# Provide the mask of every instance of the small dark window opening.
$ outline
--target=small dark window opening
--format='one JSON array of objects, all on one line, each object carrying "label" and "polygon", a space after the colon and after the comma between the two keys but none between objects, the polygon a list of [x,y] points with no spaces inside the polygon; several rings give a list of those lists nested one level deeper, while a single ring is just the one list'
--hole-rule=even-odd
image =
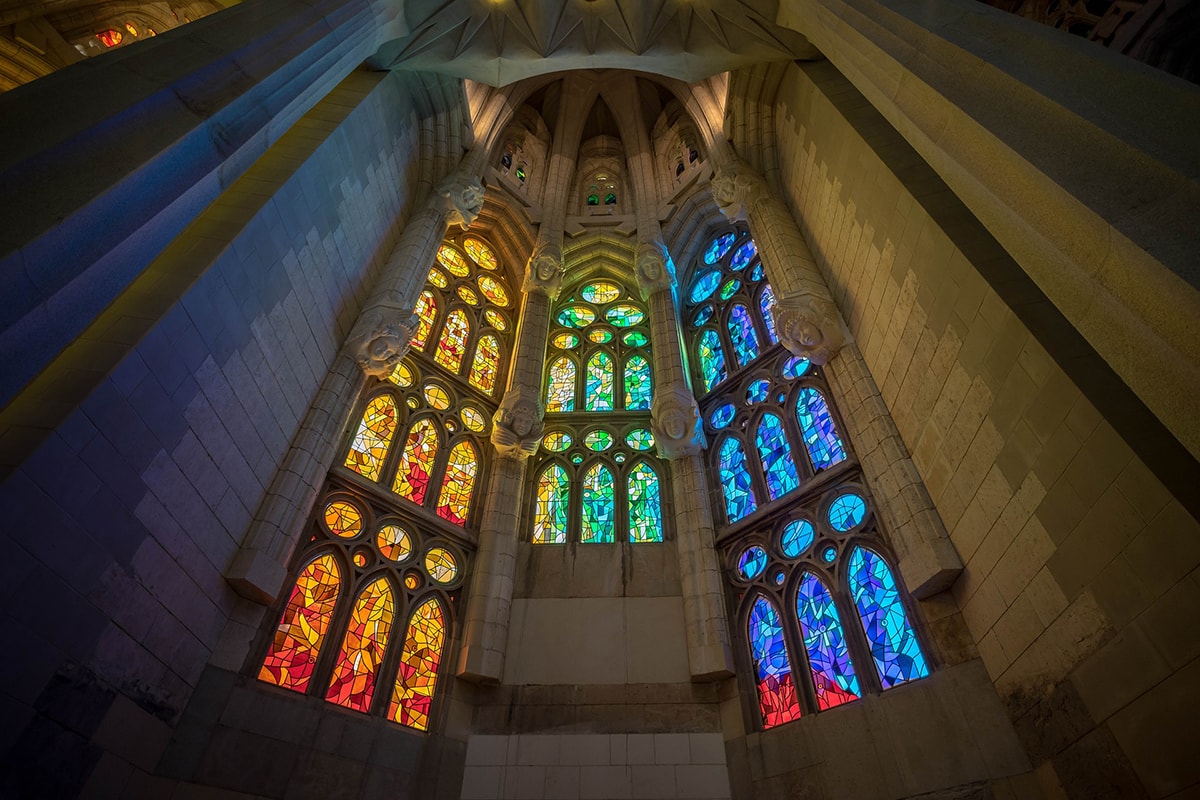
[{"label": "small dark window opening", "polygon": [[501,158],[501,163],[504,168],[507,169],[511,168],[512,164],[512,154],[509,152],[505,152]]},{"label": "small dark window opening", "polygon": [[682,161],[679,161],[675,170],[675,175],[678,177],[685,171],[685,167]]},{"label": "small dark window opening", "polygon": [[691,149],[689,152],[689,163],[695,162],[699,157],[698,151],[695,149]]}]

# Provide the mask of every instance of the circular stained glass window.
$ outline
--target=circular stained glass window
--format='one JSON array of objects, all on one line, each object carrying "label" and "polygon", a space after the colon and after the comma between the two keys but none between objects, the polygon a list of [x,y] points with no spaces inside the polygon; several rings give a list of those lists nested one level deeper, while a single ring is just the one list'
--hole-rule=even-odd
[{"label": "circular stained glass window", "polygon": [[709,305],[706,305],[696,312],[692,320],[693,327],[700,327],[711,318],[714,310],[713,306]]},{"label": "circular stained glass window", "polygon": [[625,459],[625,454],[620,452],[616,452],[614,456],[614,461],[619,464],[624,463]]},{"label": "circular stained glass window", "polygon": [[444,424],[447,431],[452,434],[458,431],[458,422],[454,419],[447,419]]},{"label": "circular stained glass window", "polygon": [[546,434],[543,438],[542,445],[546,450],[553,452],[561,452],[569,448],[573,442],[572,438],[568,433],[560,431],[554,431]]},{"label": "circular stained glass window", "polygon": [[588,449],[599,452],[609,449],[613,443],[613,436],[608,431],[602,430],[596,430],[588,433],[585,437],[584,444]]},{"label": "circular stained glass window", "polygon": [[579,339],[578,335],[572,332],[564,332],[558,334],[553,337],[552,342],[553,346],[560,349],[570,349],[575,347],[579,344]]},{"label": "circular stained glass window", "polygon": [[787,524],[781,536],[780,547],[783,554],[789,558],[796,558],[805,552],[812,544],[815,537],[815,531],[813,525],[808,520],[793,520]]},{"label": "circular stained glass window", "polygon": [[507,322],[504,316],[496,310],[488,308],[484,312],[485,318],[487,322],[500,331],[505,331],[507,328]]},{"label": "circular stained glass window", "polygon": [[786,361],[783,367],[783,375],[789,378],[796,378],[805,374],[808,370],[810,366],[809,360],[805,358],[797,356],[793,356]]},{"label": "circular stained glass window", "polygon": [[414,396],[409,396],[406,400],[406,405],[411,409],[415,410],[420,406],[420,401]]},{"label": "circular stained glass window", "polygon": [[607,310],[605,316],[610,323],[618,327],[629,327],[641,323],[645,318],[645,312],[640,308],[634,305],[628,304],[619,304],[611,307]]},{"label": "circular stained glass window", "polygon": [[851,530],[862,522],[866,514],[866,502],[861,496],[852,492],[848,492],[839,496],[831,503],[828,513],[828,518],[831,526],[837,531],[844,532]]},{"label": "circular stained glass window", "polygon": [[435,267],[430,269],[428,276],[428,282],[439,288],[446,288],[448,284],[448,279],[445,273]]},{"label": "circular stained glass window", "polygon": [[714,264],[724,256],[730,249],[736,237],[734,233],[730,232],[714,239],[706,250],[704,257],[705,264]]},{"label": "circular stained glass window", "polygon": [[606,328],[597,328],[588,332],[588,338],[590,342],[603,344],[611,341],[614,337],[613,332]]},{"label": "circular stained glass window", "polygon": [[490,275],[482,274],[478,276],[477,281],[481,291],[486,298],[497,305],[506,306],[509,304],[509,299],[506,291],[501,283]]},{"label": "circular stained glass window", "polygon": [[571,459],[573,464],[577,465],[581,463],[583,459],[582,455],[574,454]]},{"label": "circular stained glass window", "polygon": [[741,554],[738,561],[738,571],[746,580],[752,580],[762,573],[767,563],[767,554],[761,546],[754,545],[745,549]]},{"label": "circular stained glass window", "polygon": [[407,531],[395,524],[386,524],[380,528],[376,538],[377,547],[384,558],[394,562],[399,562],[405,560],[411,555],[413,547],[411,537]]},{"label": "circular stained glass window", "polygon": [[473,260],[485,269],[494,270],[498,268],[498,262],[492,250],[480,240],[475,238],[467,238],[463,240],[463,247]]},{"label": "circular stained glass window", "polygon": [[649,340],[645,334],[639,331],[630,331],[623,334],[622,341],[626,346],[633,347],[641,347],[647,344]]},{"label": "circular stained glass window", "polygon": [[647,450],[654,446],[655,440],[653,434],[648,430],[639,428],[631,431],[626,435],[625,440],[627,445],[636,450],[642,451]]},{"label": "circular stained glass window", "polygon": [[367,563],[367,558],[366,554],[360,551],[361,552],[356,552],[353,556],[353,563],[358,567],[365,567]]},{"label": "circular stained glass window", "polygon": [[361,533],[363,524],[363,516],[361,511],[351,503],[339,500],[331,502],[326,506],[324,514],[324,524],[329,531],[340,538],[353,538]]},{"label": "circular stained glass window", "polygon": [[725,427],[733,418],[735,414],[735,409],[733,405],[729,403],[725,403],[713,411],[711,415],[710,420],[712,427],[719,429]]},{"label": "circular stained glass window", "polygon": [[731,278],[722,285],[719,297],[722,301],[728,300],[731,297],[737,292],[741,285],[741,281],[736,278]]},{"label": "circular stained glass window", "polygon": [[399,386],[405,388],[410,386],[415,382],[414,374],[410,366],[402,362],[397,364],[389,376],[389,380]]},{"label": "circular stained glass window", "polygon": [[712,270],[700,275],[696,280],[690,294],[690,299],[692,303],[699,303],[705,301],[715,292],[720,283],[721,275],[720,270]]},{"label": "circular stained glass window", "polygon": [[831,563],[835,560],[837,553],[836,549],[831,546],[824,549],[822,553],[822,559],[827,563]]},{"label": "circular stained glass window", "polygon": [[749,264],[756,254],[756,247],[753,240],[749,240],[739,247],[735,253],[731,261],[731,266],[733,270],[740,270]]},{"label": "circular stained glass window", "polygon": [[582,290],[581,294],[584,300],[590,302],[600,304],[605,304],[611,302],[619,297],[621,293],[620,288],[613,284],[608,282],[597,282],[588,285]]},{"label": "circular stained glass window", "polygon": [[467,286],[459,286],[456,291],[459,297],[465,302],[472,306],[477,306],[481,303],[479,296],[474,290]]},{"label": "circular stained glass window", "polygon": [[590,307],[575,305],[564,308],[558,315],[557,320],[559,324],[568,327],[583,328],[595,321],[596,317],[595,313]]},{"label": "circular stained glass window", "polygon": [[464,277],[468,275],[469,271],[469,267],[463,255],[455,248],[449,245],[442,245],[437,254],[437,260],[453,275],[457,277]]},{"label": "circular stained glass window", "polygon": [[426,402],[435,409],[442,410],[449,408],[450,404],[450,396],[447,390],[442,386],[435,384],[426,384],[423,391]]},{"label": "circular stained glass window", "polygon": [[487,424],[487,419],[484,414],[473,406],[464,406],[460,412],[463,423],[468,430],[479,433],[485,431]]},{"label": "circular stained glass window", "polygon": [[774,583],[777,585],[782,585],[784,581],[785,577],[783,571],[781,570],[775,573],[773,577]]},{"label": "circular stained glass window", "polygon": [[753,404],[766,400],[770,389],[770,382],[766,379],[761,379],[753,382],[748,386],[746,397],[748,403]]},{"label": "circular stained glass window", "polygon": [[405,576],[404,581],[405,587],[411,591],[416,590],[420,584],[420,579],[415,573],[410,573]]},{"label": "circular stained glass window", "polygon": [[424,564],[427,572],[434,581],[444,584],[452,582],[457,575],[458,569],[456,559],[447,549],[440,547],[435,547],[430,549],[426,555]]}]

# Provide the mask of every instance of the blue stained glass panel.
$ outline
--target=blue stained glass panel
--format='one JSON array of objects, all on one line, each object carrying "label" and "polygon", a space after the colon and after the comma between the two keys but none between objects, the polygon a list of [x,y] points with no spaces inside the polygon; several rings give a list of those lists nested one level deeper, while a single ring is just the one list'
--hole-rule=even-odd
[{"label": "blue stained glass panel", "polygon": [[770,499],[775,500],[798,488],[799,483],[795,464],[791,456],[782,421],[776,415],[767,413],[762,419],[757,430],[757,444],[763,466]]},{"label": "blue stained glass panel", "polygon": [[714,309],[713,305],[705,305],[694,314],[692,321],[693,327],[699,327],[709,320],[712,316]]},{"label": "blue stained glass panel", "polygon": [[691,303],[697,303],[702,302],[707,299],[716,291],[721,279],[721,272],[718,270],[712,270],[699,276],[694,283],[690,296]]},{"label": "blue stained glass panel", "polygon": [[729,251],[737,235],[731,232],[713,239],[705,252],[704,259],[706,264],[714,264],[722,258]]},{"label": "blue stained glass panel", "polygon": [[771,308],[775,301],[773,290],[769,284],[766,284],[760,296],[760,309],[765,327],[767,331],[769,340],[773,344],[778,343],[778,338]]},{"label": "blue stained glass panel", "polygon": [[725,427],[732,420],[735,415],[735,407],[730,403],[725,403],[713,411],[710,417],[711,426],[718,429]]},{"label": "blue stained glass panel", "polygon": [[764,401],[768,396],[770,389],[770,381],[766,379],[761,379],[751,383],[747,390],[746,399],[749,404],[754,404]]},{"label": "blue stained glass panel", "polygon": [[757,336],[749,313],[744,305],[739,304],[734,306],[731,312],[728,324],[729,331],[735,354],[739,366],[745,366],[755,359],[759,353],[759,346]]},{"label": "blue stained glass panel", "polygon": [[784,555],[789,558],[796,558],[805,552],[813,543],[815,536],[814,526],[807,520],[800,519],[789,522],[782,533],[780,547]]},{"label": "blue stained glass panel", "polygon": [[705,329],[701,334],[698,345],[699,359],[705,385],[705,392],[709,391],[727,377],[725,362],[722,346],[717,331],[710,329]]},{"label": "blue stained glass panel", "polygon": [[866,503],[862,497],[854,493],[847,493],[839,496],[831,503],[828,514],[829,522],[834,529],[841,532],[847,532],[862,522],[866,514]]},{"label": "blue stained glass panel", "polygon": [[662,526],[660,492],[658,477],[654,470],[644,463],[638,463],[629,474],[628,485],[629,509],[629,534],[631,542],[662,542]]},{"label": "blue stained glass panel", "polygon": [[764,571],[767,563],[767,554],[761,546],[754,545],[743,551],[739,558],[738,569],[742,576],[748,580],[752,580]]},{"label": "blue stained glass panel", "polygon": [[587,365],[587,373],[585,411],[612,411],[614,407],[613,403],[614,387],[614,371],[611,357],[606,353],[601,351],[593,354],[589,359]]},{"label": "blue stained glass panel", "polygon": [[773,603],[761,596],[754,601],[748,620],[748,637],[754,668],[764,729],[797,719],[801,714],[788,653],[779,614]]},{"label": "blue stained glass panel", "polygon": [[886,562],[872,551],[859,547],[852,552],[849,564],[849,588],[862,622],[882,684],[885,689],[912,680],[928,676],[929,669],[900,600],[897,585]]},{"label": "blue stained glass panel", "polygon": [[802,577],[797,596],[797,613],[812,673],[819,709],[824,710],[858,698],[860,692],[857,677],[849,656],[844,633],[833,598],[823,583],[814,574],[805,572]]},{"label": "blue stained glass panel", "polygon": [[825,469],[843,461],[846,457],[842,442],[823,396],[815,388],[808,387],[801,389],[797,402],[797,416],[814,470]]},{"label": "blue stained glass panel", "polygon": [[761,260],[753,269],[750,274],[750,281],[758,281],[762,279],[764,272]]},{"label": "blue stained glass panel", "polygon": [[614,541],[614,483],[611,471],[602,464],[594,464],[585,474],[583,482],[583,498],[581,536],[581,543],[610,543]]},{"label": "blue stained glass panel", "polygon": [[735,252],[731,262],[731,268],[736,271],[742,269],[749,264],[756,254],[756,245],[752,239],[742,244]]},{"label": "blue stained glass panel", "polygon": [[737,438],[731,436],[722,444],[719,462],[720,481],[723,487],[728,518],[731,523],[741,519],[756,510],[756,502],[749,473],[747,469],[745,453],[740,442]]},{"label": "blue stained glass panel", "polygon": [[797,378],[803,375],[808,371],[810,364],[808,359],[798,356],[793,356],[786,361],[782,370],[784,376],[790,378]]}]

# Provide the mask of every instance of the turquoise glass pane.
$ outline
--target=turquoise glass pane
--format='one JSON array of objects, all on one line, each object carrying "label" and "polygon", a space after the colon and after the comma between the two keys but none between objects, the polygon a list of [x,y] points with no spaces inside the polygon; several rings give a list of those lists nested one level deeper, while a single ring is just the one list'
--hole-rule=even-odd
[{"label": "turquoise glass pane", "polygon": [[711,426],[718,429],[725,427],[733,418],[735,414],[735,407],[730,403],[725,403],[713,411],[710,417]]},{"label": "turquoise glass pane", "polygon": [[647,360],[639,355],[633,355],[626,362],[624,373],[625,391],[624,401],[626,410],[649,410],[651,406],[652,383],[651,378],[651,369]]},{"label": "turquoise glass pane", "polygon": [[597,352],[590,357],[587,364],[587,380],[585,404],[585,411],[613,411],[614,379],[614,371],[611,357],[607,353]]},{"label": "turquoise glass pane", "polygon": [[754,511],[756,506],[750,475],[747,469],[745,453],[740,442],[737,438],[730,436],[721,447],[719,463],[720,481],[723,487],[726,504],[727,516],[731,523],[741,519]]},{"label": "turquoise glass pane", "polygon": [[761,546],[754,545],[743,551],[739,558],[738,565],[738,570],[741,575],[748,580],[752,580],[764,571],[767,563],[767,554]]},{"label": "turquoise glass pane", "polygon": [[783,375],[789,378],[797,378],[805,374],[808,370],[810,366],[808,359],[798,356],[793,356],[786,361],[782,369]]},{"label": "turquoise glass pane", "polygon": [[745,306],[739,304],[734,306],[731,312],[728,324],[729,331],[735,354],[739,366],[745,366],[755,359],[759,353],[759,346],[757,336],[752,323],[750,315]]},{"label": "turquoise glass pane", "polygon": [[692,303],[700,303],[707,299],[716,291],[721,279],[721,272],[718,270],[710,270],[697,277],[690,294],[690,299]]},{"label": "turquoise glass pane", "polygon": [[565,355],[551,363],[547,391],[547,412],[569,412],[574,410],[576,366],[574,362]]},{"label": "turquoise glass pane", "polygon": [[561,544],[567,541],[567,515],[570,482],[566,470],[556,464],[550,464],[539,476],[536,491],[533,542],[537,544]]},{"label": "turquoise glass pane", "polygon": [[751,238],[741,245],[735,252],[731,261],[731,268],[734,270],[741,270],[747,266],[756,254],[756,245]]},{"label": "turquoise glass pane", "polygon": [[758,691],[760,711],[765,729],[797,719],[801,714],[788,653],[779,614],[773,603],[761,596],[754,601],[748,621],[748,638]]},{"label": "turquoise glass pane", "polygon": [[797,612],[812,674],[819,708],[823,711],[859,697],[858,680],[849,656],[844,633],[832,596],[823,583],[813,573],[803,573],[797,597]]},{"label": "turquoise glass pane", "polygon": [[898,587],[886,562],[873,551],[855,547],[849,562],[849,588],[863,625],[882,684],[884,689],[929,675],[928,667],[899,597]]},{"label": "turquoise glass pane", "polygon": [[787,524],[782,534],[780,544],[781,550],[786,557],[791,558],[799,557],[803,553],[812,545],[815,537],[815,531],[813,525],[808,520],[793,520]]},{"label": "turquoise glass pane", "polygon": [[654,470],[644,463],[638,463],[630,473],[628,483],[629,509],[630,518],[629,522],[630,542],[662,542],[662,525],[660,491],[658,478]]},{"label": "turquoise glass pane", "polygon": [[824,398],[815,388],[807,387],[800,391],[797,403],[797,415],[803,436],[814,470],[820,470],[834,465],[844,460],[846,456],[841,440]]},{"label": "turquoise glass pane", "polygon": [[770,499],[775,500],[798,488],[799,484],[795,463],[791,457],[789,447],[781,420],[773,414],[765,414],[760,423],[757,432],[757,445],[763,466]]},{"label": "turquoise glass pane", "polygon": [[762,279],[764,273],[761,260],[753,269],[750,273],[749,278],[752,281],[758,281]]},{"label": "turquoise glass pane", "polygon": [[621,304],[610,307],[606,312],[605,317],[610,323],[618,327],[629,327],[640,323],[645,320],[645,312],[640,308],[634,305],[628,304]]},{"label": "turquoise glass pane", "polygon": [[839,496],[831,503],[828,514],[829,522],[834,529],[841,532],[845,532],[850,530],[861,523],[865,517],[866,511],[866,503],[862,497],[854,493],[846,493]]},{"label": "turquoise glass pane", "polygon": [[746,392],[746,399],[749,404],[754,404],[766,400],[770,390],[770,381],[765,379],[761,379],[751,383]]},{"label": "turquoise glass pane", "polygon": [[583,493],[581,543],[610,543],[615,540],[614,527],[614,483],[611,471],[602,464],[596,464],[588,469],[583,481]]},{"label": "turquoise glass pane", "polygon": [[701,334],[698,345],[699,359],[705,385],[705,392],[709,391],[727,377],[723,351],[717,332],[711,329],[706,329]]},{"label": "turquoise glass pane", "polygon": [[714,264],[727,254],[736,238],[736,234],[730,232],[713,239],[705,252],[704,259],[705,263],[710,264]]},{"label": "turquoise glass pane", "polygon": [[627,445],[636,450],[647,450],[654,446],[655,440],[653,435],[649,430],[642,428],[631,430],[626,436],[625,439]]},{"label": "turquoise glass pane", "polygon": [[769,284],[766,284],[760,296],[760,309],[765,327],[767,331],[769,340],[773,344],[778,343],[778,337],[777,335],[771,307],[775,300],[773,290]]},{"label": "turquoise glass pane", "polygon": [[714,310],[713,305],[705,305],[694,314],[692,321],[693,327],[700,327],[711,318]]},{"label": "turquoise glass pane", "polygon": [[649,339],[645,334],[639,331],[628,331],[622,337],[622,341],[626,346],[633,347],[642,347],[649,343]]}]

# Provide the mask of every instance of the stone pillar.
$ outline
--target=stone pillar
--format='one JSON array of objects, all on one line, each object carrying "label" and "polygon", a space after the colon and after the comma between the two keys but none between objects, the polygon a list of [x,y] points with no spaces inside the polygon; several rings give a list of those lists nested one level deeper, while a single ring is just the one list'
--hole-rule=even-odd
[{"label": "stone pillar", "polygon": [[677,554],[683,593],[683,604],[690,673],[696,680],[713,680],[733,674],[733,665],[722,594],[722,580],[714,546],[715,529],[709,504],[687,502],[683,499],[708,496],[701,452],[705,446],[698,405],[686,381],[677,315],[673,296],[674,268],[668,252],[660,240],[644,237],[636,254],[636,272],[640,293],[649,306],[652,332],[654,395],[651,424],[661,458],[669,460],[673,496],[678,499],[675,521]]},{"label": "stone pillar", "polygon": [[427,274],[422,265],[431,265],[449,224],[457,223],[466,229],[475,219],[483,205],[483,190],[478,180],[459,171],[447,178],[410,220],[319,391],[270,486],[235,559],[226,572],[226,578],[240,595],[264,603],[272,603],[283,587],[290,558],[325,475],[337,454],[337,447],[367,377],[385,378],[407,352],[413,328],[413,310]]},{"label": "stone pillar", "polygon": [[524,295],[507,389],[493,420],[491,439],[496,451],[481,520],[477,555],[473,566],[469,599],[464,616],[463,636],[457,673],[458,677],[477,682],[499,682],[502,677],[516,569],[516,556],[526,460],[536,451],[542,436],[544,408],[541,398],[541,381],[552,302],[557,298],[562,282],[561,248],[556,244],[540,240],[528,262],[523,287]]}]

